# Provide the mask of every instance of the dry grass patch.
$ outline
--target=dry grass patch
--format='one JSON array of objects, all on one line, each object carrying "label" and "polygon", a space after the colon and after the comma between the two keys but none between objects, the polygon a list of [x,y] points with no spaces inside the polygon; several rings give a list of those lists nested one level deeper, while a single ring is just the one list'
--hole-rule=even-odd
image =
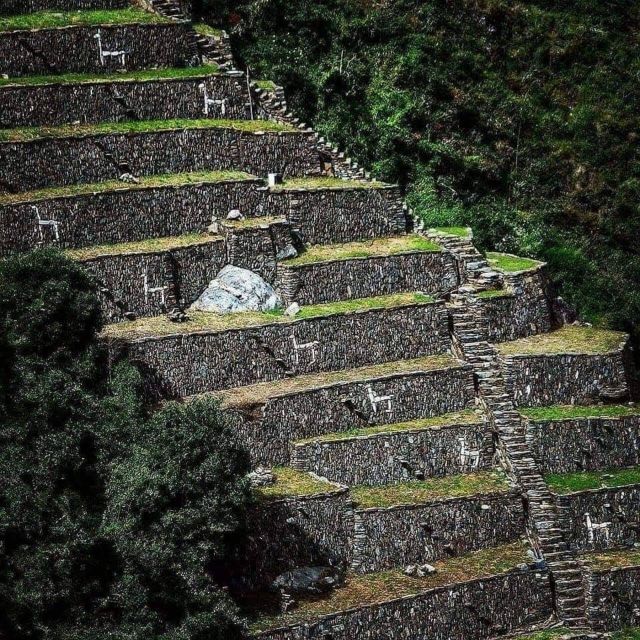
[{"label": "dry grass patch", "polygon": [[614,550],[604,552],[588,554],[582,556],[582,560],[591,568],[595,570],[604,570],[632,566],[640,566],[640,550]]},{"label": "dry grass patch", "polygon": [[516,355],[590,354],[594,355],[608,353],[620,349],[624,344],[627,338],[625,333],[582,326],[568,326],[550,333],[537,335],[509,342],[497,344],[496,348],[500,355]]},{"label": "dry grass patch", "polygon": [[524,408],[519,410],[521,414],[531,420],[540,421],[562,420],[586,418],[618,418],[637,415],[640,415],[640,405],[590,405],[586,406],[572,405],[557,405],[555,406]]},{"label": "dry grass patch", "polygon": [[[302,600],[297,608],[285,614],[263,615],[250,627],[254,633],[283,626],[306,622],[312,622],[323,616],[368,605],[377,604],[404,597],[419,594],[438,587],[501,574],[531,560],[527,552],[528,547],[521,542],[488,549],[477,552],[433,563],[438,572],[422,578],[405,575],[400,569],[364,575],[349,575],[344,586],[321,598],[313,598]],[[267,603],[269,598],[259,597],[255,599],[256,608],[260,611]]]},{"label": "dry grass patch", "polygon": [[276,223],[285,222],[285,218],[269,216],[262,216],[260,217],[251,217],[238,220],[220,220],[220,224],[228,228],[243,230],[242,229],[258,228],[272,225]]},{"label": "dry grass patch", "polygon": [[225,408],[264,403],[270,398],[304,392],[333,385],[345,384],[398,375],[405,375],[442,369],[461,365],[458,361],[448,355],[439,355],[410,360],[406,360],[353,369],[303,375],[272,382],[252,385],[213,394],[219,398]]},{"label": "dry grass patch", "polygon": [[421,504],[440,499],[449,498],[466,497],[483,494],[489,494],[507,492],[510,488],[506,478],[502,472],[492,471],[435,478],[424,481],[413,481],[383,486],[356,486],[351,488],[351,494],[358,507],[363,509],[376,507],[383,508],[401,505]]},{"label": "dry grass patch", "polygon": [[277,467],[272,470],[277,478],[274,484],[255,489],[256,494],[260,500],[271,501],[286,498],[323,494],[338,489],[339,485],[319,478],[307,473],[286,467]]},{"label": "dry grass patch", "polygon": [[282,184],[276,185],[270,188],[276,191],[299,189],[377,189],[390,185],[379,182],[366,182],[354,180],[348,180],[332,177],[301,177],[299,178],[292,178],[287,180]]}]

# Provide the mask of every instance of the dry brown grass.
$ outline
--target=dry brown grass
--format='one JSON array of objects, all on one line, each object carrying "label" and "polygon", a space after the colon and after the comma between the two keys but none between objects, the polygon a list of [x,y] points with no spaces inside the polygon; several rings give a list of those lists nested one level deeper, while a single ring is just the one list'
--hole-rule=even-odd
[{"label": "dry brown grass", "polygon": [[615,550],[598,553],[593,553],[582,556],[583,561],[591,568],[595,570],[603,570],[623,567],[636,566],[640,566],[640,550],[633,549],[631,550]]}]

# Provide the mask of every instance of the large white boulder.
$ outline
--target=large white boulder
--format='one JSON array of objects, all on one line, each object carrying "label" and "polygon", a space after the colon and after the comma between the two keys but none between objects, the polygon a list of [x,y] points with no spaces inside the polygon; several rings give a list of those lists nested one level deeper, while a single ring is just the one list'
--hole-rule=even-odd
[{"label": "large white boulder", "polygon": [[282,306],[282,302],[271,285],[257,274],[249,270],[227,264],[210,283],[205,291],[191,307],[192,310],[220,313],[233,313],[249,311],[270,311]]}]

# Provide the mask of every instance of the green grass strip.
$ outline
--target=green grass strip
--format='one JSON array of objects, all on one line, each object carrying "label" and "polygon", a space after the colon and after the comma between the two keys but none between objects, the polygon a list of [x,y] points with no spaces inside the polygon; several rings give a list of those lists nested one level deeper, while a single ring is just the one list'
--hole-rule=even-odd
[{"label": "green grass strip", "polygon": [[541,262],[531,259],[503,253],[490,252],[486,254],[489,264],[492,268],[507,272],[517,272],[531,270],[541,265]]},{"label": "green grass strip", "polygon": [[112,191],[135,190],[148,188],[171,187],[177,187],[195,184],[214,183],[255,179],[255,177],[243,172],[231,171],[203,171],[198,172],[175,174],[163,174],[141,177],[137,183],[126,183],[118,180],[106,181],[101,183],[85,184],[49,188],[0,196],[0,205],[8,205],[55,198],[90,195]]},{"label": "green grass strip", "polygon": [[382,257],[412,252],[441,252],[441,247],[424,237],[416,234],[384,238],[378,238],[369,241],[332,245],[316,245],[310,247],[298,257],[284,262],[285,266],[299,266],[338,260],[345,260],[357,258],[363,258]]},{"label": "green grass strip", "polygon": [[640,406],[630,405],[591,405],[587,406],[571,405],[557,405],[553,406],[520,409],[520,413],[531,420],[540,421],[563,420],[569,419],[592,418],[615,418],[640,415]]},{"label": "green grass strip", "polygon": [[488,299],[509,297],[511,295],[509,291],[501,289],[495,290],[489,290],[481,291],[476,294],[476,297],[482,299]]},{"label": "green grass strip", "polygon": [[368,182],[356,180],[350,180],[333,177],[301,177],[299,178],[292,178],[287,180],[281,184],[276,185],[271,189],[276,191],[297,190],[336,189],[380,189],[390,185],[380,182]]},{"label": "green grass strip", "polygon": [[445,234],[465,238],[470,238],[470,230],[466,227],[435,227],[434,231]]},{"label": "green grass strip", "polygon": [[626,334],[617,331],[603,330],[591,327],[568,326],[550,333],[537,335],[515,341],[497,344],[496,349],[502,356],[517,355],[546,355],[569,354],[588,354],[595,355],[608,353],[620,349],[626,339]]},{"label": "green grass strip", "polygon": [[196,23],[192,26],[196,32],[202,35],[214,37],[219,39],[223,34],[223,29],[216,28],[204,23]]},{"label": "green grass strip", "polygon": [[614,469],[598,471],[584,472],[579,472],[567,474],[551,474],[545,477],[546,482],[554,492],[564,495],[580,491],[591,490],[605,488],[614,488],[629,485],[640,484],[640,467],[635,467],[624,469]]},{"label": "green grass strip", "polygon": [[289,125],[272,121],[260,120],[225,120],[203,119],[172,119],[162,120],[133,121],[84,125],[66,125],[54,127],[21,128],[0,130],[0,141],[9,142],[23,142],[37,139],[71,137],[90,135],[148,133],[173,130],[222,128],[248,132],[293,132],[298,130]]},{"label": "green grass strip", "polygon": [[170,20],[158,14],[134,7],[129,7],[124,9],[114,10],[86,10],[62,12],[58,11],[43,11],[4,17],[0,17],[0,31],[10,31],[40,29],[74,26],[91,26],[137,24],[142,23],[146,24],[169,23]]},{"label": "green grass strip", "polygon": [[276,483],[258,488],[254,491],[260,500],[268,501],[291,497],[305,496],[325,493],[336,490],[339,486],[334,483],[324,480],[319,479],[307,473],[286,467],[277,467],[272,470],[276,477]]},{"label": "green grass strip", "polygon": [[500,472],[482,472],[478,473],[449,476],[421,481],[413,481],[384,486],[356,486],[351,488],[351,495],[359,508],[372,508],[377,507],[384,508],[401,505],[420,504],[444,498],[466,497],[481,494],[488,494],[509,491],[509,486],[505,476]]},{"label": "green grass strip", "polygon": [[428,430],[448,426],[454,426],[474,424],[481,424],[483,420],[481,415],[472,410],[458,412],[454,412],[442,415],[400,423],[360,428],[354,428],[339,432],[336,432],[313,438],[297,441],[296,444],[335,442],[353,438],[373,436],[381,434],[385,435],[410,431]]},{"label": "green grass strip", "polygon": [[636,549],[622,549],[618,550],[611,550],[585,554],[581,558],[589,567],[595,570],[606,570],[625,567],[636,566],[640,566],[640,550]]},{"label": "green grass strip", "polygon": [[208,64],[196,67],[149,69],[116,73],[108,73],[99,75],[87,73],[68,73],[57,76],[46,75],[40,76],[29,76],[13,78],[0,78],[0,87],[7,86],[33,86],[55,84],[63,84],[106,83],[132,81],[153,81],[196,78],[218,73],[220,68],[215,64]]}]

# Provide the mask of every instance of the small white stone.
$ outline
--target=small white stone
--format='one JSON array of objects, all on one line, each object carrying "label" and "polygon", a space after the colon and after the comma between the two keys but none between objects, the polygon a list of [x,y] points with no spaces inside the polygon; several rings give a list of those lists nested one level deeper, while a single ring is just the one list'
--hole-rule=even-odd
[{"label": "small white stone", "polygon": [[229,212],[227,216],[227,220],[243,220],[244,218],[243,214],[239,211],[239,210],[235,209]]},{"label": "small white stone", "polygon": [[296,302],[295,302],[290,305],[287,308],[284,313],[285,316],[293,317],[297,315],[301,310],[301,309],[300,305]]}]

